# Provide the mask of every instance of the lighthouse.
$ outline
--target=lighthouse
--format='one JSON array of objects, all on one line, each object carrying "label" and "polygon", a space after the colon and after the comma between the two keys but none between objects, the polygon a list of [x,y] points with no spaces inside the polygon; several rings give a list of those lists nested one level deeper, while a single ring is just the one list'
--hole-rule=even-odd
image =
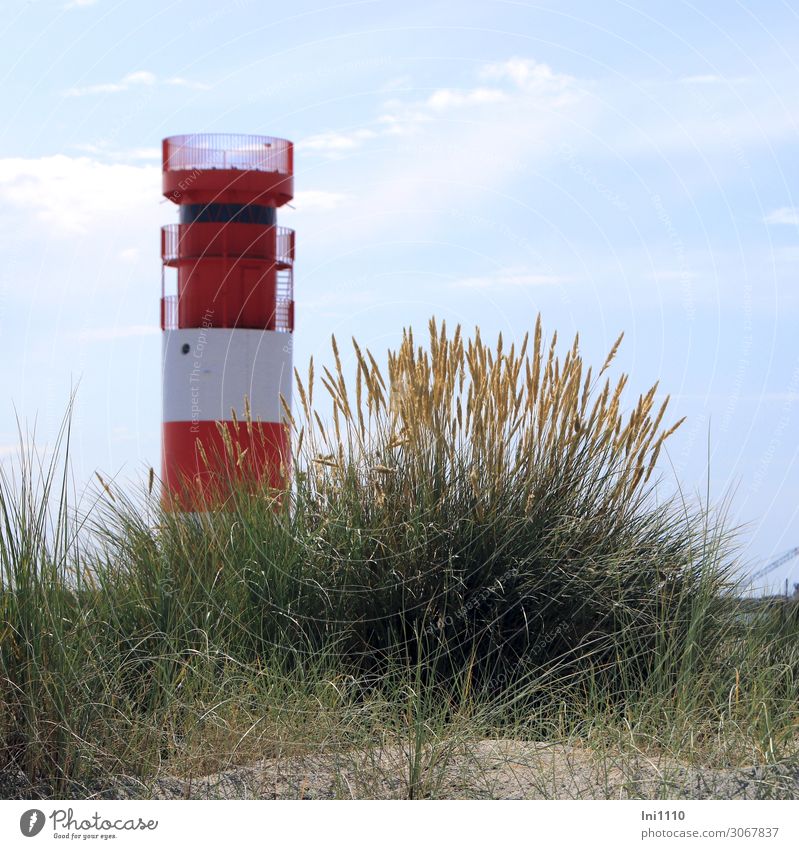
[{"label": "lighthouse", "polygon": [[[162,275],[161,309],[163,417],[162,434],[162,496],[166,508],[189,511],[206,510],[210,504],[223,504],[234,482],[242,478],[270,487],[282,487],[289,469],[290,445],[284,405],[291,406],[292,369],[294,231],[277,225],[277,209],[293,198],[293,147],[290,141],[265,136],[204,134],[169,137],[163,140],[163,195],[178,206],[179,223],[164,226],[161,233]],[[176,268],[176,292],[167,293],[165,284],[167,268]]]}]

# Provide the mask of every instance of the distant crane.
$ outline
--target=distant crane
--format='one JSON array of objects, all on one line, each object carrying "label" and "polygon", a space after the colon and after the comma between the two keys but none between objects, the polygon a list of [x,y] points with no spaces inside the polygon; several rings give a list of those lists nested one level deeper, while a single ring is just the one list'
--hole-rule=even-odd
[{"label": "distant crane", "polygon": [[793,548],[762,568],[752,575],[750,580],[753,582],[758,579],[763,577],[786,563],[799,556],[799,546]]}]

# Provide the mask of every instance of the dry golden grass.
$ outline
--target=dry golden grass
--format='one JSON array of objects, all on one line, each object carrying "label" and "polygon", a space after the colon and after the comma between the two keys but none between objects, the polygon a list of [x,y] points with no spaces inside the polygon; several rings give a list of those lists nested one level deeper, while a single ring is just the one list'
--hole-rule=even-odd
[{"label": "dry golden grass", "polygon": [[486,510],[511,475],[532,499],[536,498],[535,483],[552,464],[569,466],[579,457],[601,458],[601,465],[615,479],[611,500],[622,502],[650,478],[664,442],[683,421],[663,427],[668,398],[655,410],[656,383],[625,415],[621,400],[628,378],[624,373],[614,382],[604,376],[616,354],[623,336],[618,337],[597,376],[584,367],[577,336],[562,361],[556,354],[557,334],[545,345],[539,315],[531,343],[527,334],[519,347],[505,348],[501,334],[493,348],[483,341],[478,330],[474,338],[465,342],[459,325],[450,337],[444,322],[429,321],[429,350],[415,346],[412,330],[405,330],[400,348],[388,355],[388,373],[385,377],[372,354],[353,341],[356,364],[354,392],[348,387],[335,337],[332,341],[335,370],[324,369],[320,380],[333,402],[332,422],[324,423],[314,408],[314,368],[312,359],[305,382],[295,371],[301,414],[299,424],[292,419],[296,432],[296,455],[306,457],[319,490],[340,485],[355,464],[368,459],[374,487],[381,491],[401,465],[407,484],[459,467],[469,469],[474,490]]}]

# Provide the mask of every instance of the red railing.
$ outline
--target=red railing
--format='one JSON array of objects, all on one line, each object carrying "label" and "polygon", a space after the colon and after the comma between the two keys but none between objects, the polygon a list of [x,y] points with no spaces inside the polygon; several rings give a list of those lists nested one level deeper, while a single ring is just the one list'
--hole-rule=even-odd
[{"label": "red railing", "polygon": [[263,239],[257,237],[236,246],[228,244],[235,239],[236,231],[230,231],[226,226],[220,229],[218,224],[210,225],[209,231],[217,231],[221,237],[208,244],[203,240],[203,251],[199,255],[188,250],[185,238],[191,227],[195,234],[200,234],[204,223],[172,224],[162,226],[162,259],[165,264],[172,264],[181,259],[197,259],[201,257],[217,257],[222,256],[273,259],[276,265],[287,267],[293,265],[295,241],[295,234],[292,229],[279,226],[276,227],[274,256],[272,255],[271,242],[265,238],[268,234],[268,228],[257,228],[254,232],[264,235]]},{"label": "red railing", "polygon": [[162,225],[161,232],[161,254],[163,263],[166,264],[176,261],[179,256],[180,234],[180,224]]},{"label": "red railing", "polygon": [[[275,330],[281,332],[293,332],[294,326],[293,270],[289,268],[277,271],[277,278],[275,308]],[[178,296],[174,294],[161,296],[161,330],[172,330],[178,328]]]},{"label": "red railing", "polygon": [[288,140],[265,136],[230,134],[198,134],[175,136],[163,140],[163,171],[222,170],[252,170],[291,175],[293,171],[293,145]]},{"label": "red railing", "polygon": [[289,228],[277,226],[276,251],[276,261],[280,264],[288,266],[293,266],[295,254],[295,231]]},{"label": "red railing", "polygon": [[294,319],[293,310],[293,269],[289,268],[277,272],[275,320],[275,330],[282,332],[293,332]]},{"label": "red railing", "polygon": [[161,297],[161,326],[162,330],[170,330],[178,328],[178,299],[177,295],[169,295]]}]

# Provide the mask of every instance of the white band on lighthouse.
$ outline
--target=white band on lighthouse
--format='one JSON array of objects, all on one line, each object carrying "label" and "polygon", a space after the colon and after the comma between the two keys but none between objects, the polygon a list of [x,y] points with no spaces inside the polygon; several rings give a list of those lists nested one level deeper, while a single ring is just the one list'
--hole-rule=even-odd
[{"label": "white band on lighthouse", "polygon": [[248,401],[252,421],[279,422],[286,420],[280,395],[291,408],[292,371],[291,333],[255,329],[198,327],[194,328],[166,330],[163,334],[163,422],[231,421],[233,410],[240,421],[245,419],[245,397]]}]

